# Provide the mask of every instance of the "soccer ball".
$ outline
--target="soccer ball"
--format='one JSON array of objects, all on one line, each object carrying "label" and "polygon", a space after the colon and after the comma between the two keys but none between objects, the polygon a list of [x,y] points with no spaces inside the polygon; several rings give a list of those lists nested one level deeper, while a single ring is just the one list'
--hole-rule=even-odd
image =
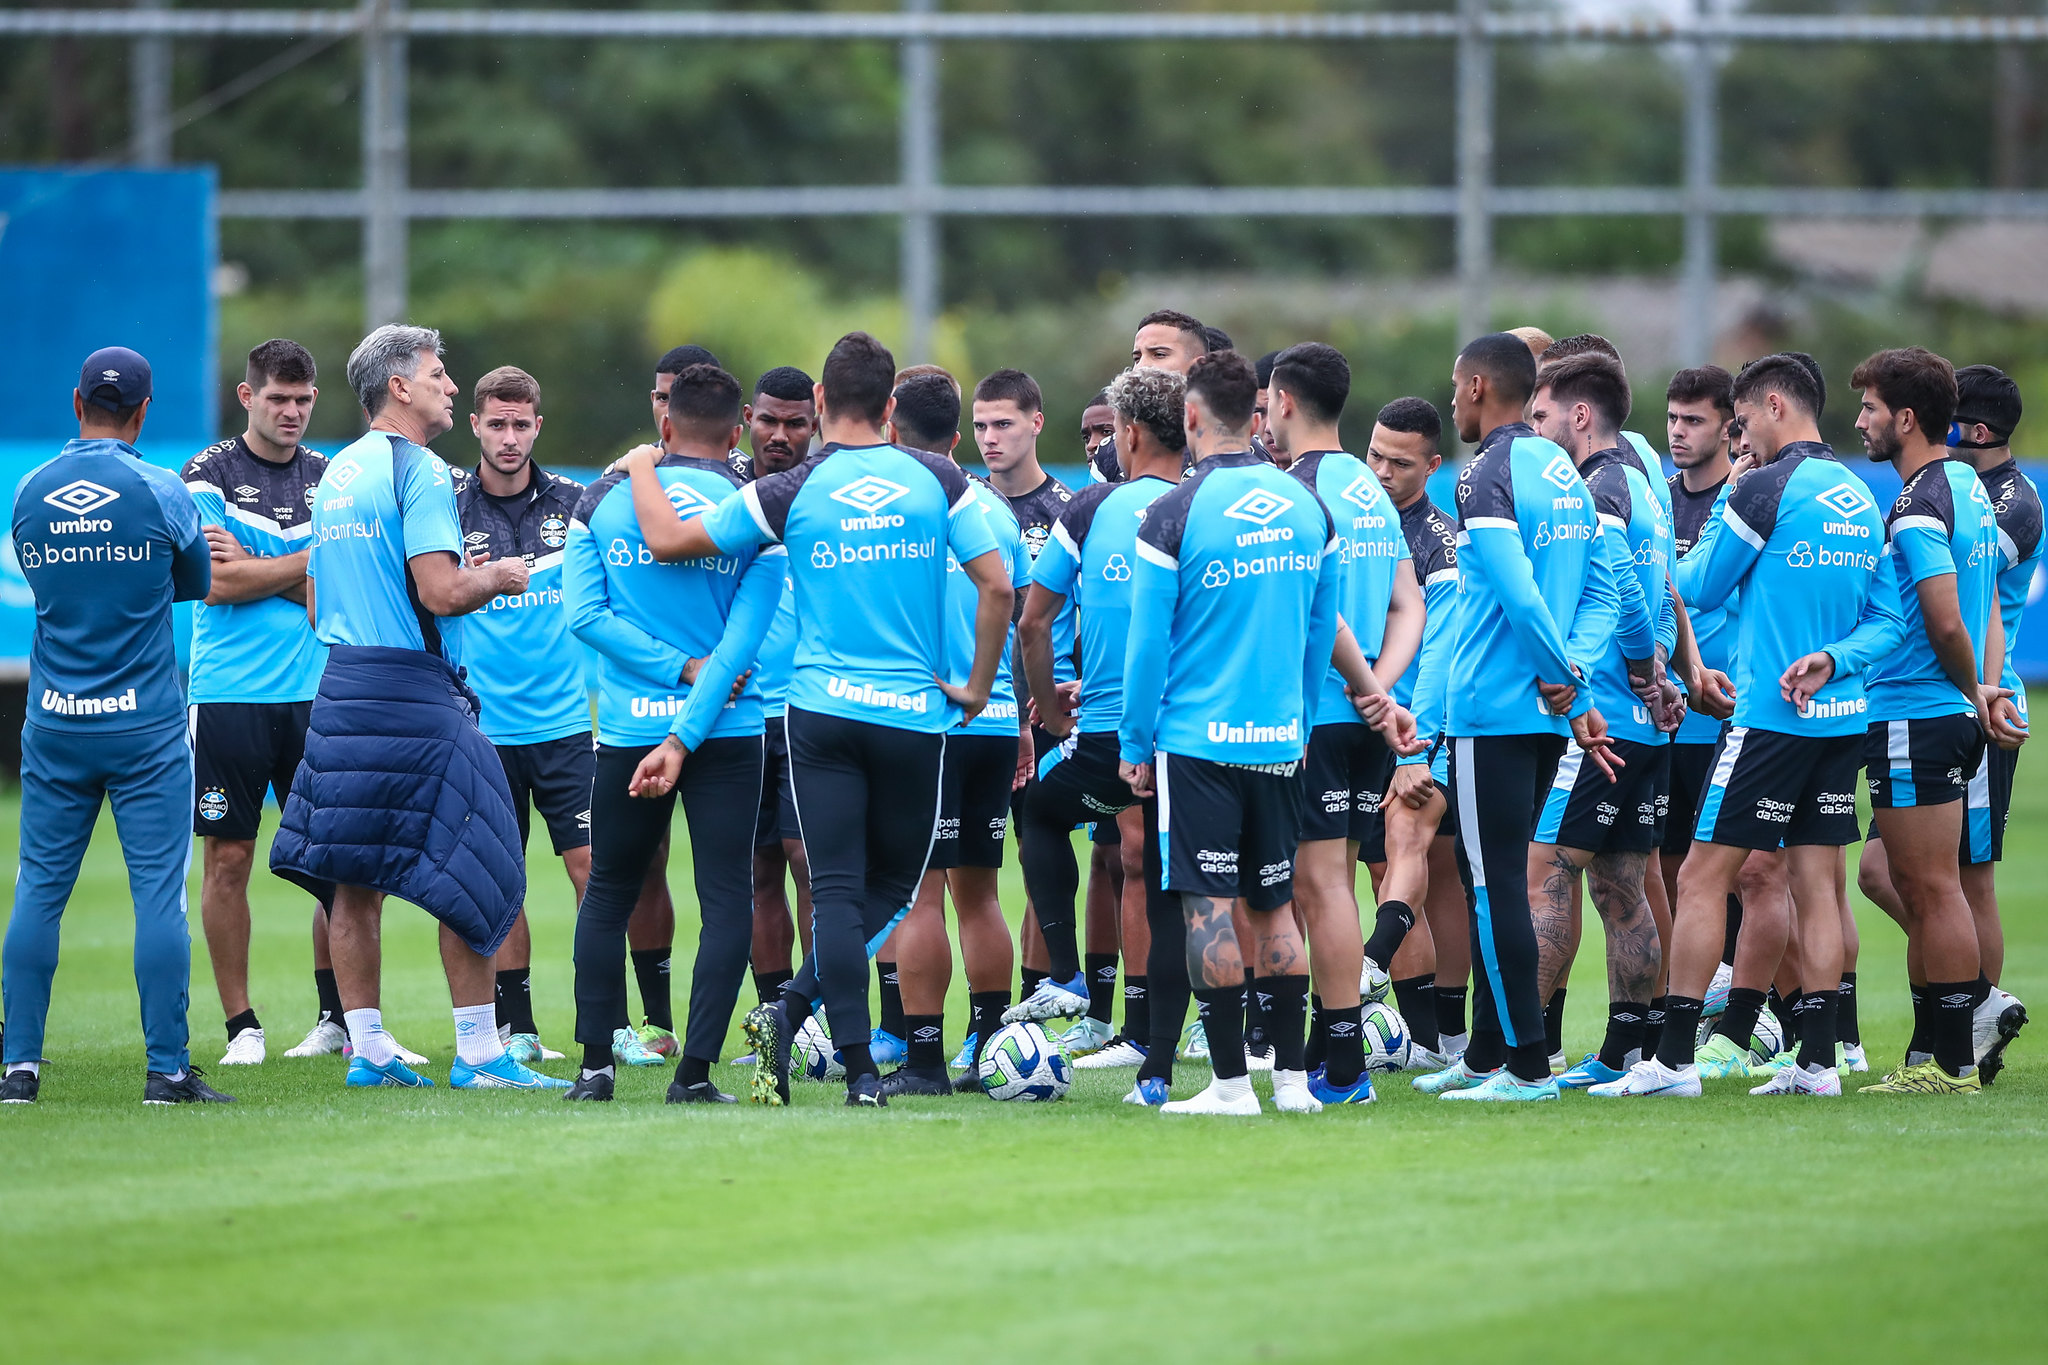
[{"label": "soccer ball", "polygon": [[1368,1071],[1393,1072],[1403,1070],[1410,1057],[1412,1041],[1402,1017],[1394,1007],[1383,1002],[1374,1002],[1366,1005],[1362,1015],[1362,1037],[1366,1053],[1366,1067]]},{"label": "soccer ball", "polygon": [[792,1069],[808,1079],[822,1081],[844,1078],[845,1072],[842,1061],[826,1033],[815,1017],[808,1017],[797,1030],[791,1046]]},{"label": "soccer ball", "polygon": [[1003,1026],[984,1047],[979,1074],[981,1088],[990,1098],[1000,1100],[1047,1101],[1060,1099],[1067,1092],[1072,1075],[1068,1058],[1050,1039],[1038,1023],[1026,1021]]}]

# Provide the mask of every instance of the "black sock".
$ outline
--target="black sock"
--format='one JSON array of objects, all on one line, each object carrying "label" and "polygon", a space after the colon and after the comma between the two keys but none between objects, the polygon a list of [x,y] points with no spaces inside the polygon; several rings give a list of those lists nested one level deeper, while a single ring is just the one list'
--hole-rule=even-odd
[{"label": "black sock", "polygon": [[1932,1005],[1932,1027],[1934,1060],[1951,1077],[1960,1077],[1975,1066],[1972,982],[1937,983],[1930,981],[1925,989]]},{"label": "black sock", "polygon": [[240,1032],[249,1029],[260,1029],[261,1027],[254,1009],[248,1009],[227,1020],[225,1024],[227,1036],[231,1043]]},{"label": "black sock", "polygon": [[1549,1065],[1549,1053],[1540,1042],[1509,1047],[1506,1065],[1508,1071],[1518,1079],[1532,1084],[1549,1079],[1552,1075]]},{"label": "black sock", "polygon": [[510,1033],[537,1035],[538,1029],[532,1013],[530,982],[530,967],[495,973],[497,1018],[500,1026],[509,1026]]},{"label": "black sock", "polygon": [[922,1070],[943,1069],[946,1061],[943,1045],[943,1014],[910,1016],[906,1014],[903,1021],[906,1029],[907,1052],[905,1066]]},{"label": "black sock", "polygon": [[1219,1079],[1245,1076],[1248,1071],[1244,1048],[1243,1025],[1245,988],[1241,986],[1219,988],[1196,988],[1193,993],[1198,1003],[1198,1015],[1204,1023],[1212,1070]]},{"label": "black sock", "polygon": [[1407,1026],[1407,1031],[1414,1042],[1434,1052],[1438,1046],[1433,974],[1393,981],[1392,986],[1397,1008]]},{"label": "black sock", "polygon": [[869,1042],[865,1039],[856,1044],[848,1045],[835,1045],[844,1066],[849,1087],[859,1074],[879,1075],[878,1068],[873,1060]]},{"label": "black sock", "polygon": [[1973,1011],[1984,1004],[1994,988],[1988,977],[1981,972],[1972,986],[1972,1007]]},{"label": "black sock", "polygon": [[1766,995],[1751,988],[1730,988],[1726,1009],[1715,1029],[1715,1033],[1727,1036],[1740,1047],[1749,1048],[1758,1018],[1766,1003]]},{"label": "black sock", "polygon": [[1475,1019],[1463,1063],[1470,1071],[1481,1074],[1498,1070],[1506,1064],[1508,1052],[1504,1034],[1497,1025],[1484,1027]]},{"label": "black sock", "polygon": [[1090,1001],[1087,1017],[1108,1024],[1112,1018],[1118,973],[1118,954],[1085,954],[1084,965]]},{"label": "black sock", "polygon": [[1019,1000],[1029,999],[1040,983],[1048,978],[1049,973],[1028,967],[1020,967],[1020,985]]},{"label": "black sock", "polygon": [[774,1003],[780,995],[782,985],[793,979],[793,971],[786,969],[764,972],[755,972],[754,977],[759,1003],[764,1005]]},{"label": "black sock", "polygon": [[1856,1009],[1856,972],[1850,971],[1842,974],[1838,993],[1836,1033],[1838,1041],[1847,1047],[1861,1046],[1860,1029]]},{"label": "black sock", "polygon": [[972,1060],[975,1067],[971,1074],[979,1075],[979,1063],[990,1039],[1002,1028],[1001,1015],[1009,1006],[1011,998],[1007,991],[969,994],[970,1016],[970,1028],[975,1038],[975,1048]]},{"label": "black sock", "polygon": [[1649,1004],[1646,1014],[1644,1026],[1643,1057],[1648,1058],[1658,1054],[1666,1017],[1666,996],[1659,995],[1653,998]]},{"label": "black sock", "polygon": [[1466,1017],[1466,1008],[1469,986],[1448,986],[1438,983],[1434,991],[1438,1032],[1440,1040],[1446,1037],[1456,1037],[1467,1034]]},{"label": "black sock", "polygon": [[1132,976],[1126,972],[1123,988],[1125,1007],[1122,1033],[1125,1038],[1141,1046],[1149,1045],[1151,1028],[1148,978],[1143,975]]},{"label": "black sock", "polygon": [[1781,996],[1773,985],[1766,997],[1766,1004],[1779,1022],[1788,1049],[1797,1037],[1797,1027],[1791,1004]]},{"label": "black sock", "polygon": [[877,1025],[881,1030],[900,1038],[906,1037],[907,1024],[901,997],[897,963],[876,958],[875,967],[880,989],[880,1015]]},{"label": "black sock", "polygon": [[1693,1064],[1696,1056],[1698,1022],[1703,1002],[1696,998],[1668,994],[1665,998],[1665,1021],[1656,1057],[1668,1068],[1676,1069]]},{"label": "black sock", "polygon": [[1256,976],[1250,969],[1245,968],[1245,983],[1244,1036],[1247,1049],[1263,1055],[1272,1048],[1268,1025],[1268,1007],[1271,997],[1271,983]]},{"label": "black sock", "polygon": [[1405,902],[1387,901],[1377,907],[1374,929],[1364,944],[1364,955],[1385,970],[1391,962],[1414,923],[1414,911]]},{"label": "black sock", "polygon": [[1648,1005],[1634,1002],[1611,1002],[1606,1032],[1599,1054],[1600,1063],[1614,1070],[1625,1070],[1643,1055],[1643,1033],[1648,1011]]},{"label": "black sock", "polygon": [[1546,1060],[1562,1051],[1562,1025],[1568,988],[1557,987],[1543,1011],[1544,1031],[1543,1045],[1545,1049]]},{"label": "black sock", "polygon": [[1802,992],[1794,1004],[1794,1011],[1800,1022],[1801,1042],[1797,1059],[1800,1066],[1807,1068],[1833,1068],[1836,1064],[1836,1029],[1839,995],[1837,991]]},{"label": "black sock", "polygon": [[602,1044],[584,1044],[582,1070],[586,1072],[595,1072],[615,1066],[615,1059],[608,1041]]},{"label": "black sock", "polygon": [[315,969],[314,974],[321,1022],[331,1022],[338,1026],[344,1026],[344,1011],[339,995],[333,969]]},{"label": "black sock", "polygon": [[1342,1089],[1355,1085],[1365,1066],[1362,1030],[1362,1005],[1326,1009],[1327,1053],[1323,1063],[1327,1083],[1334,1088]]},{"label": "black sock", "polygon": [[1908,1053],[1933,1053],[1933,1005],[1929,987],[1912,985],[1908,982],[1914,1023],[1908,1046]]},{"label": "black sock", "polygon": [[1307,974],[1260,978],[1260,984],[1268,993],[1266,1017],[1268,1031],[1274,1053],[1275,1071],[1301,1072],[1306,1070],[1304,1059],[1304,1022],[1310,979]]},{"label": "black sock", "polygon": [[679,1060],[674,1077],[676,1082],[688,1087],[709,1081],[709,1061],[684,1054]]},{"label": "black sock", "polygon": [[673,1025],[669,980],[672,945],[656,948],[631,950],[631,957],[646,1020],[650,1026],[672,1031]]},{"label": "black sock", "polygon": [[1721,961],[1732,968],[1735,958],[1738,938],[1743,916],[1743,905],[1739,896],[1730,892],[1726,897],[1727,912],[1724,936],[1724,948]]},{"label": "black sock", "polygon": [[1320,996],[1311,993],[1309,1004],[1308,1035],[1304,1051],[1304,1068],[1312,1071],[1324,1065],[1327,1059],[1330,1012],[1323,1006]]}]

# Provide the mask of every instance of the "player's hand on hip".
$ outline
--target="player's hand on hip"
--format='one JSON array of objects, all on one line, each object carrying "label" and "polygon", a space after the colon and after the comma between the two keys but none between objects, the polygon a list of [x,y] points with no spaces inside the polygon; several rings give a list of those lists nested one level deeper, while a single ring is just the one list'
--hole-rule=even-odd
[{"label": "player's hand on hip", "polygon": [[652,799],[667,795],[674,787],[689,752],[672,734],[643,757],[629,781],[628,793],[635,797]]},{"label": "player's hand on hip", "polygon": [[988,695],[986,691],[978,692],[967,686],[953,684],[941,678],[935,678],[935,683],[946,696],[963,710],[962,723],[970,721],[979,715],[988,703]]}]

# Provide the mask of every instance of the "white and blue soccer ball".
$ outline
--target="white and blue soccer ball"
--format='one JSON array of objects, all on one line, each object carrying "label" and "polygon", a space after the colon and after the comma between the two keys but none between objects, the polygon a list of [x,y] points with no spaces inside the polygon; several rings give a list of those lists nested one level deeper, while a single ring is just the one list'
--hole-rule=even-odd
[{"label": "white and blue soccer ball", "polygon": [[998,1030],[984,1047],[978,1076],[984,1093],[995,1100],[1050,1101],[1061,1099],[1070,1086],[1072,1072],[1069,1060],[1037,1022],[1026,1021],[1007,1025]]},{"label": "white and blue soccer ball", "polygon": [[791,1045],[792,1071],[808,1079],[822,1081],[844,1078],[845,1070],[841,1058],[822,1026],[813,1015],[807,1018],[797,1030]]},{"label": "white and blue soccer ball", "polygon": [[1395,1072],[1406,1068],[1411,1055],[1412,1041],[1404,1020],[1394,1007],[1384,1002],[1371,1002],[1366,1005],[1362,1013],[1362,1037],[1368,1071]]},{"label": "white and blue soccer ball", "polygon": [[[1785,1050],[1787,1040],[1782,1026],[1772,1009],[1766,1008],[1760,1010],[1747,1048],[1754,1062],[1760,1064],[1767,1062]],[[1696,1047],[1704,1047],[1716,1030],[1719,1020],[1702,1018],[1696,1037]]]}]

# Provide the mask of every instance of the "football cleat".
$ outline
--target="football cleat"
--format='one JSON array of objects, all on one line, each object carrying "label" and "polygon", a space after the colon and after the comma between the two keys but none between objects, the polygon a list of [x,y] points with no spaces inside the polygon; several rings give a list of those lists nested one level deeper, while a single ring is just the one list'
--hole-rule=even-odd
[{"label": "football cleat", "polygon": [[169,1105],[191,1103],[233,1103],[235,1098],[214,1090],[202,1080],[200,1070],[188,1065],[181,1076],[174,1078],[166,1074],[152,1071],[146,1073],[145,1092],[143,1100],[144,1105]]},{"label": "football cleat", "polygon": [[762,1004],[750,1011],[743,1020],[743,1030],[756,1058],[754,1073],[749,1086],[749,1097],[752,1103],[775,1106],[790,1103],[788,1038],[785,1014],[780,1004]]},{"label": "football cleat", "polygon": [[737,1104],[736,1097],[721,1091],[709,1079],[686,1085],[679,1081],[671,1081],[666,1091],[665,1104],[698,1103],[725,1104]]},{"label": "football cleat", "polygon": [[418,1074],[401,1058],[396,1057],[389,1063],[380,1067],[359,1055],[350,1058],[345,1084],[350,1087],[376,1087],[431,1088],[435,1083],[429,1078]]},{"label": "football cleat", "polygon": [[614,1098],[615,1083],[613,1075],[602,1071],[590,1076],[579,1076],[564,1093],[562,1098],[566,1101],[611,1102]]},{"label": "football cleat", "polygon": [[970,1033],[965,1039],[961,1047],[949,1064],[951,1070],[973,1070],[975,1051],[978,1041],[978,1034]]},{"label": "football cleat", "polygon": [[666,1059],[647,1045],[638,1031],[630,1027],[622,1027],[613,1031],[612,1050],[615,1060],[622,1065],[648,1067],[664,1065]]},{"label": "football cleat", "polygon": [[1476,1086],[1450,1089],[1440,1093],[1439,1099],[1449,1101],[1507,1102],[1532,1102],[1559,1099],[1560,1091],[1555,1077],[1546,1077],[1540,1081],[1526,1081],[1503,1069],[1493,1073]]},{"label": "football cleat", "polygon": [[1319,1113],[1323,1107],[1321,1100],[1312,1092],[1307,1072],[1274,1070],[1273,1074],[1275,1107],[1282,1113]]},{"label": "football cleat", "polygon": [[1376,1097],[1371,1084],[1370,1073],[1362,1071],[1355,1084],[1348,1087],[1335,1087],[1328,1082],[1326,1069],[1318,1068],[1308,1075],[1308,1092],[1325,1107],[1336,1105],[1360,1105],[1373,1103]]},{"label": "football cleat", "polygon": [[1080,1020],[1060,1035],[1057,1041],[1059,1047],[1072,1060],[1098,1053],[1116,1037],[1110,1023],[1084,1015]]},{"label": "football cleat", "polygon": [[301,1042],[283,1054],[286,1058],[304,1058],[341,1053],[348,1045],[348,1036],[345,1027],[329,1019],[322,1019],[312,1028]]},{"label": "football cleat", "polygon": [[903,1066],[894,1070],[880,1081],[881,1093],[891,1098],[904,1096],[919,1097],[951,1096],[955,1091],[952,1082],[942,1070]]},{"label": "football cleat", "polygon": [[1451,1091],[1475,1088],[1499,1071],[1479,1072],[1471,1070],[1461,1058],[1458,1062],[1438,1072],[1416,1076],[1411,1082],[1412,1089],[1425,1094],[1438,1095]]},{"label": "football cleat", "polygon": [[505,1044],[507,1050],[520,1064],[530,1066],[537,1062],[563,1060],[565,1055],[546,1047],[537,1034],[527,1033],[511,1034]]},{"label": "football cleat", "polygon": [[1249,1072],[1273,1072],[1275,1068],[1275,1050],[1269,1043],[1261,1051],[1248,1045],[1246,1049],[1246,1064]]},{"label": "football cleat", "polygon": [[1749,1076],[1751,1067],[1759,1060],[1751,1050],[1739,1046],[1728,1036],[1717,1033],[1697,1049],[1695,1067],[1698,1078],[1711,1079]]},{"label": "football cleat", "polygon": [[8,1072],[0,1082],[0,1104],[31,1104],[37,1101],[39,1093],[39,1073],[22,1069]]},{"label": "football cleat", "polygon": [[1548,1068],[1553,1075],[1562,1073],[1568,1066],[1567,1054],[1561,1049],[1548,1057]]},{"label": "football cleat", "polygon": [[238,1032],[231,1040],[218,1064],[223,1066],[236,1065],[261,1065],[266,1059],[266,1043],[264,1031],[260,1028],[245,1028]]},{"label": "football cleat", "polygon": [[1384,1000],[1391,986],[1390,974],[1368,956],[1363,961],[1360,982],[1361,1003],[1368,1004]]},{"label": "football cleat", "polygon": [[1587,1094],[1605,1098],[1662,1097],[1699,1097],[1702,1093],[1700,1069],[1695,1065],[1673,1069],[1665,1066],[1654,1056],[1635,1064],[1618,1080],[1588,1087]]},{"label": "football cleat", "polygon": [[1861,1087],[1859,1093],[1870,1094],[1918,1095],[1973,1095],[1981,1092],[1980,1072],[1974,1070],[1966,1077],[1951,1077],[1936,1063],[1930,1060],[1916,1065],[1906,1066],[1875,1084]]},{"label": "football cleat", "polygon": [[1863,1044],[1858,1043],[1851,1045],[1841,1045],[1841,1054],[1843,1059],[1842,1068],[1851,1073],[1868,1073],[1869,1067]]},{"label": "football cleat", "polygon": [[1170,1084],[1166,1079],[1158,1077],[1145,1077],[1137,1080],[1132,1090],[1123,1097],[1123,1103],[1156,1108],[1166,1104],[1170,1097]]},{"label": "football cleat", "polygon": [[637,1037],[645,1049],[665,1060],[673,1061],[681,1055],[681,1044],[672,1030],[655,1026],[644,1019],[642,1024],[636,1031]]},{"label": "football cleat", "polygon": [[[398,1060],[402,1062],[409,1068],[424,1068],[430,1064],[430,1059],[406,1048],[387,1032],[386,1036],[390,1038]],[[354,1053],[352,1045],[344,1043],[342,1054],[346,1059],[353,1060]]]},{"label": "football cleat", "polygon": [[1556,1078],[1560,1089],[1585,1089],[1597,1084],[1604,1084],[1618,1080],[1627,1073],[1607,1066],[1600,1059],[1598,1053],[1589,1053],[1576,1065],[1565,1071]]},{"label": "football cleat", "polygon": [[846,1107],[870,1109],[888,1107],[888,1098],[883,1089],[880,1077],[872,1072],[861,1072],[849,1077],[845,1102]]},{"label": "football cleat", "polygon": [[899,1067],[907,1060],[907,1041],[891,1032],[877,1027],[871,1030],[870,1043],[870,1054],[877,1067]]},{"label": "football cleat", "polygon": [[1416,1044],[1411,1044],[1408,1060],[1399,1070],[1427,1072],[1439,1071],[1448,1067],[1457,1061],[1463,1053],[1446,1051],[1433,1051]]},{"label": "football cleat", "polygon": [[1197,1061],[1208,1061],[1211,1056],[1204,1022],[1199,1017],[1189,1024],[1183,1035],[1177,1055],[1180,1060]]},{"label": "football cleat", "polygon": [[1117,1069],[1142,1065],[1148,1054],[1148,1047],[1118,1034],[1096,1052],[1074,1059],[1074,1069]]},{"label": "football cleat", "polygon": [[1248,1078],[1237,1078],[1235,1082],[1226,1082],[1218,1078],[1196,1095],[1184,1100],[1168,1101],[1159,1106],[1162,1114],[1252,1117],[1262,1112],[1258,1097],[1249,1084]]},{"label": "football cleat", "polygon": [[1839,1072],[1834,1068],[1821,1068],[1811,1071],[1795,1062],[1781,1068],[1764,1084],[1750,1089],[1751,1095],[1799,1094],[1838,1097],[1842,1094]]},{"label": "football cleat", "polygon": [[1731,964],[1721,963],[1717,967],[1708,988],[1702,1005],[1701,1014],[1702,1019],[1714,1019],[1725,1013],[1733,979],[1733,969]]},{"label": "football cleat", "polygon": [[471,1065],[458,1058],[450,1065],[449,1087],[459,1089],[513,1089],[526,1090],[571,1089],[572,1082],[538,1073],[516,1061],[508,1052],[502,1052],[490,1062],[480,1065]]},{"label": "football cleat", "polygon": [[2003,1056],[2007,1047],[2028,1021],[2024,1005],[2015,997],[1994,986],[1986,999],[1973,1015],[1973,1039],[1979,1076],[1983,1085],[1992,1084],[2003,1069]]},{"label": "football cleat", "polygon": [[1001,1018],[1004,1024],[1084,1015],[1090,1006],[1085,973],[1078,971],[1064,983],[1047,978],[1040,982],[1030,997],[1005,1011]]}]

